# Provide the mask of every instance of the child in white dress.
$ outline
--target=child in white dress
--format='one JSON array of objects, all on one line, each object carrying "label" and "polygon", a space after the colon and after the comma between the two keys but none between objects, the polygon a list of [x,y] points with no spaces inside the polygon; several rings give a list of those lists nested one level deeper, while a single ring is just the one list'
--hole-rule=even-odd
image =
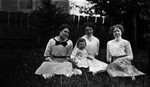
[{"label": "child in white dress", "polygon": [[85,39],[81,38],[79,38],[77,42],[77,46],[73,51],[71,55],[71,59],[75,62],[76,62],[76,65],[80,68],[88,68],[89,66],[88,61],[88,57],[90,59],[88,56],[88,54],[85,48],[86,47],[86,43]]},{"label": "child in white dress", "polygon": [[73,51],[72,50],[71,59],[73,59],[77,64],[76,65],[80,68],[89,68],[89,72],[92,72],[94,74],[100,71],[105,71],[107,66],[107,64],[98,60],[93,57],[95,56],[90,55],[87,51],[86,46],[87,48],[86,39],[82,38],[80,38],[77,42],[77,43]]}]

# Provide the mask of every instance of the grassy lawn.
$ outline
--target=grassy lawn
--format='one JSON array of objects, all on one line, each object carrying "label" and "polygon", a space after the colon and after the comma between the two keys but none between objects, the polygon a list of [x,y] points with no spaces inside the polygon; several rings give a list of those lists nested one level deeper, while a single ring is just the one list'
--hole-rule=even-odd
[{"label": "grassy lawn", "polygon": [[[2,74],[0,75],[2,83],[6,86],[2,86],[4,87],[8,86],[11,87],[150,87],[150,78],[148,69],[149,67],[149,59],[148,52],[142,50],[140,51],[135,52],[134,55],[133,65],[140,70],[146,73],[147,75],[144,76],[140,76],[136,77],[136,80],[133,80],[129,77],[125,78],[121,77],[117,77],[113,78],[109,77],[107,73],[106,72],[98,73],[94,75],[87,73],[87,75],[89,82],[86,81],[84,75],[78,75],[70,77],[60,76],[55,76],[50,79],[47,79],[47,80],[40,76],[38,76],[34,74],[35,70],[39,67],[44,60],[43,55],[43,53],[44,49],[2,49],[0,50],[1,72]],[[103,49],[100,52],[100,56],[102,61],[106,61],[105,55],[106,51],[107,50]]]}]

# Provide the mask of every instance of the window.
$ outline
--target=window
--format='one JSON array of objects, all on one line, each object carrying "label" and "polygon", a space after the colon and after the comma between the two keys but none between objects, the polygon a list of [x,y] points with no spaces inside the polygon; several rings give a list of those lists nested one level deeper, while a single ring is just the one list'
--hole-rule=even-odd
[{"label": "window", "polygon": [[18,0],[18,10],[21,11],[29,11],[33,9],[33,0]]}]

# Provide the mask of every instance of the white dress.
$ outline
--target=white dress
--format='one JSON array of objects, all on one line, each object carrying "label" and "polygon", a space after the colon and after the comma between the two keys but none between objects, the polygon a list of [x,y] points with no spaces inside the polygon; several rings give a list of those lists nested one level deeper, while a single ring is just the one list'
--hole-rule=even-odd
[{"label": "white dress", "polygon": [[88,68],[89,66],[87,56],[88,58],[88,54],[86,50],[84,49],[82,50],[78,48],[75,48],[72,52],[71,56],[69,57],[72,59],[78,64],[75,64],[79,67],[81,67]]},{"label": "white dress", "polygon": [[131,46],[129,42],[129,41],[122,39],[121,39],[118,41],[116,41],[115,39],[110,41],[107,44],[107,60],[109,60],[109,59],[113,61],[113,62],[108,65],[107,70],[108,74],[112,77],[117,77],[117,76],[121,77],[128,76],[133,76],[142,75],[145,73],[141,73],[143,72],[137,70],[134,66],[131,65],[131,61],[129,61],[133,59],[133,55]]},{"label": "white dress", "polygon": [[99,38],[97,38],[93,36],[92,35],[89,39],[87,36],[88,35],[85,35],[81,38],[83,38],[87,41],[86,42],[87,45],[85,49],[87,50],[88,54],[89,57],[94,59],[92,60],[88,60],[89,66],[90,64],[89,71],[95,73],[96,73],[100,71],[105,71],[107,66],[108,66],[108,64],[99,60],[94,58],[94,56],[98,55],[100,41],[97,39]]},{"label": "white dress", "polygon": [[[59,44],[57,44],[57,37],[50,39],[46,47],[44,54],[44,56],[51,56],[51,57],[53,61],[50,62],[50,61],[43,62],[40,67],[36,70],[35,74],[42,75],[46,78],[47,78],[56,74],[60,75],[58,74],[60,74],[68,76],[70,76],[74,74],[81,74],[81,71],[79,71],[75,69],[73,69],[72,64],[72,63],[67,61],[65,57],[65,56],[69,56],[72,50],[73,46],[72,42],[71,40],[67,40],[65,45]],[[53,56],[54,54],[54,58]]]}]

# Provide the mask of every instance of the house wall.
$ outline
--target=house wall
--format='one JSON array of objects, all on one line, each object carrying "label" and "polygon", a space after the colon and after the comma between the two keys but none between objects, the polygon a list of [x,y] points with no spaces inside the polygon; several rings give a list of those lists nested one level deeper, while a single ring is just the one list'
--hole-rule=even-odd
[{"label": "house wall", "polygon": [[29,12],[35,9],[37,9],[35,8],[41,5],[41,1],[40,3],[41,0],[0,0],[0,11],[13,12],[17,12],[18,11],[27,13],[25,12]]},{"label": "house wall", "polygon": [[[0,11],[13,12],[19,11],[27,13],[25,12],[29,12],[35,9],[39,6],[41,5],[41,0],[0,0]],[[65,12],[67,12],[68,14],[69,10],[68,7],[69,9],[69,0],[52,0],[53,2],[57,2],[57,6],[60,7],[64,7],[65,8]]]},{"label": "house wall", "polygon": [[0,10],[3,11],[17,11],[17,0],[0,0],[1,4],[0,5],[1,9]]}]

